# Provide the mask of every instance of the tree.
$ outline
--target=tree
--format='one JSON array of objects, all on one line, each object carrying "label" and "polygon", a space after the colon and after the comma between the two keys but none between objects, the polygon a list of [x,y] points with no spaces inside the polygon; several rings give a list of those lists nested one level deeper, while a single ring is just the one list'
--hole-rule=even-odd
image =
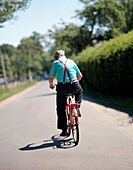
[{"label": "tree", "polygon": [[1,49],[3,54],[6,54],[10,57],[15,53],[16,49],[13,45],[6,44],[2,44],[4,45],[0,46]]},{"label": "tree", "polygon": [[53,39],[53,43],[52,45],[50,44],[50,47],[51,55],[58,49],[64,49],[62,50],[66,51],[66,55],[69,56],[76,55],[84,49],[85,49],[88,44],[89,38],[89,32],[87,28],[83,26],[78,26],[74,24],[71,23],[69,24],[62,23],[60,27],[54,26],[53,29],[49,30],[48,35],[50,39],[50,43]]},{"label": "tree", "polygon": [[3,54],[5,66],[7,72],[7,76],[13,79],[19,79],[21,72],[21,70],[19,66],[21,62],[20,60],[19,62],[19,58],[20,54],[18,50],[14,46],[7,44],[2,44],[4,45],[0,46],[1,49]]},{"label": "tree", "polygon": [[80,0],[84,5],[84,9],[82,10],[78,10],[76,11],[77,15],[77,17],[83,21],[86,28],[88,28],[90,34],[89,43],[91,45],[93,45],[93,41],[95,40],[98,42],[102,40],[107,40],[114,37],[115,35],[120,33],[121,28],[125,27],[125,19],[124,14],[123,5],[119,3],[115,0]]},{"label": "tree", "polygon": [[[49,73],[50,70],[49,70],[51,62],[50,60],[51,60],[49,53],[50,52],[44,52],[42,42],[43,44],[44,38],[44,36],[36,32],[33,32],[32,35],[26,38],[23,38],[17,48],[11,45],[5,44],[4,43],[1,47],[0,45],[0,49],[2,49],[3,55],[3,57],[5,61],[5,67],[7,71],[7,76],[11,78],[21,80],[21,79],[29,77],[29,78],[32,82],[32,76],[34,76],[38,74],[41,75],[45,72],[45,73]],[[1,66],[0,68],[0,74],[2,74],[2,68]],[[1,63],[0,62],[0,67],[1,65]]]},{"label": "tree", "polygon": [[3,56],[6,70],[7,77],[13,78],[13,72],[10,58],[9,57],[7,54],[3,54],[5,55]]},{"label": "tree", "polygon": [[1,0],[0,3],[0,23],[3,23],[7,21],[8,20],[12,19],[13,17],[15,12],[21,9],[22,10],[24,10],[29,4],[31,0]]},{"label": "tree", "polygon": [[126,26],[121,30],[125,33],[126,33],[132,30],[133,28],[133,0],[120,0],[119,3],[121,3],[123,5],[125,16],[126,22]]},{"label": "tree", "polygon": [[1,62],[2,70],[4,77],[5,87],[8,91],[8,85],[6,73],[5,66],[3,58],[3,55],[1,49],[0,50],[0,56]]},{"label": "tree", "polygon": [[35,32],[28,38],[25,38],[20,41],[22,42],[18,45],[17,49],[19,50],[20,54],[21,61],[21,65],[25,71],[23,71],[27,73],[25,74],[28,74],[29,80],[32,81],[32,76],[34,76],[34,75],[39,73],[40,75],[42,72],[42,67],[41,63],[42,61],[42,57],[41,57],[43,53],[43,47],[41,43],[41,41],[43,38],[44,37],[39,34]]},{"label": "tree", "polygon": [[50,73],[50,71],[53,59],[50,54],[50,52],[43,52],[42,57],[42,62],[41,60],[42,68],[42,72],[45,73]]},{"label": "tree", "polygon": [[[21,9],[23,10],[28,5],[31,0],[1,0],[0,3],[0,24],[1,24],[13,18],[15,12]],[[0,55],[1,59],[2,71],[4,75],[5,82],[5,86],[8,90],[8,85],[7,81],[6,72],[4,64],[4,60],[3,58],[2,51]],[[0,25],[0,28],[4,26]]]}]

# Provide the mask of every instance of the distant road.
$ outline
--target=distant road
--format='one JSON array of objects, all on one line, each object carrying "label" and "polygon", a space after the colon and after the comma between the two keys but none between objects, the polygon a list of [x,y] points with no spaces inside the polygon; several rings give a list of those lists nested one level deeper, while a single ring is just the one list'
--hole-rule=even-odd
[{"label": "distant road", "polygon": [[[55,90],[50,90],[48,86],[48,81],[38,82],[38,85],[34,88],[0,109],[0,170],[133,170],[133,124],[123,124],[115,123],[120,121],[118,117],[119,113],[110,109],[99,106],[87,100],[83,100],[81,111],[82,111],[82,116],[80,119],[80,140],[79,145],[75,147],[72,138],[73,137],[65,138],[59,136],[60,130],[56,129],[57,120],[56,119],[56,94]],[[117,120],[110,118],[116,114],[117,116]],[[123,121],[126,117],[119,116]],[[108,116],[109,113],[112,116]]]}]

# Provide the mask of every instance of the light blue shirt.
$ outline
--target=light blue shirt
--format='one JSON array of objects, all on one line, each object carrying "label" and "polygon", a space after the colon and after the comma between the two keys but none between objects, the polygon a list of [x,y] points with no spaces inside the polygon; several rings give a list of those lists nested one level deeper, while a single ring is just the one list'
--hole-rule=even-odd
[{"label": "light blue shirt", "polygon": [[[65,63],[66,59],[68,60],[67,61],[66,66],[70,75],[72,81],[76,81],[77,79],[77,75],[80,75],[81,73],[75,62],[70,59],[67,59],[65,56],[62,56],[59,58],[60,59],[53,62],[50,75],[52,77],[56,77],[58,83],[63,83],[64,71],[64,67],[63,63]],[[70,80],[68,76],[67,71],[65,77],[65,82],[70,82]],[[63,62],[62,64],[59,60],[60,60]]]}]

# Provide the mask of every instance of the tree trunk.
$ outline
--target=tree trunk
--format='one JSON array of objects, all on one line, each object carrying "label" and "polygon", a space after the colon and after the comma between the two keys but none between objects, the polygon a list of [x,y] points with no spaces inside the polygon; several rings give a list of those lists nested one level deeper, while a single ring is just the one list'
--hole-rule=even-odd
[{"label": "tree trunk", "polygon": [[29,81],[32,82],[33,82],[33,78],[32,77],[30,69],[28,72]]}]

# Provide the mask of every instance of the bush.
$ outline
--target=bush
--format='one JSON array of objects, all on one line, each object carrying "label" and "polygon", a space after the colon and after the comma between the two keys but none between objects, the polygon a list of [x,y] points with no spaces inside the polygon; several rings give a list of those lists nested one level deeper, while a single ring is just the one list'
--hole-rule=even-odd
[{"label": "bush", "polygon": [[83,75],[83,79],[82,83],[84,87],[98,91],[109,94],[114,95],[130,96],[133,95],[133,31],[127,34],[121,35],[121,36],[104,43],[97,47],[89,47],[81,53],[80,53],[76,59],[75,59],[78,64]]}]

